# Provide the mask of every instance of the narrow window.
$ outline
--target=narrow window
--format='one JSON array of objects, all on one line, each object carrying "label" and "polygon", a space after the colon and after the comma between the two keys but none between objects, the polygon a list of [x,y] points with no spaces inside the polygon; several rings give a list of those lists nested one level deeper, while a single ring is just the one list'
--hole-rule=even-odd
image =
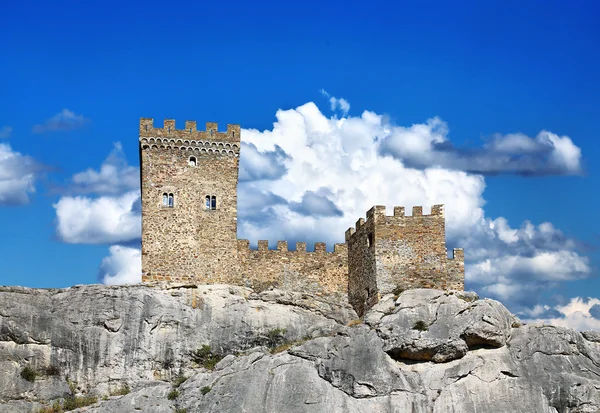
[{"label": "narrow window", "polygon": [[174,205],[174,196],[171,192],[171,194],[169,194],[168,199],[168,206],[172,208]]},{"label": "narrow window", "polygon": [[205,205],[206,209],[210,209],[210,197],[208,194],[205,199]]},{"label": "narrow window", "polygon": [[168,206],[168,194],[164,193],[163,195],[162,204],[165,208],[166,207]]},{"label": "narrow window", "polygon": [[190,166],[196,166],[196,158],[192,156],[192,157],[189,158],[189,162],[188,162]]},{"label": "narrow window", "polygon": [[369,233],[368,236],[367,240],[368,246],[369,247],[371,247],[373,244],[373,233]]},{"label": "narrow window", "polygon": [[217,207],[216,200],[216,196],[212,196],[211,209],[216,210],[216,205]]}]

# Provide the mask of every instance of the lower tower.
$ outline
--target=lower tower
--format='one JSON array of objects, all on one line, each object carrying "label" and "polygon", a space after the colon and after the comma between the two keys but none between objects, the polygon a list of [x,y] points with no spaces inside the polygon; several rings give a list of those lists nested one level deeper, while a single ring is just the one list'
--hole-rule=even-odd
[{"label": "lower tower", "polygon": [[412,288],[427,288],[464,290],[464,255],[462,249],[454,249],[452,258],[447,258],[444,205],[433,205],[430,215],[423,215],[421,206],[413,207],[412,216],[405,216],[404,207],[395,207],[392,216],[386,216],[385,206],[375,206],[367,212],[367,219],[360,218],[356,223],[356,229],[351,228],[346,231],[346,242],[348,246],[348,297],[351,304],[360,316],[378,301],[380,295]]}]

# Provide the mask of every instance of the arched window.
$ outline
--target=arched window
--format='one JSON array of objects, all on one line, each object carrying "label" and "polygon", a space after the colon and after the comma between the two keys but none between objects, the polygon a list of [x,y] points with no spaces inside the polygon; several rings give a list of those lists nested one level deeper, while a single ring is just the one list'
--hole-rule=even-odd
[{"label": "arched window", "polygon": [[171,194],[169,194],[168,199],[168,207],[172,208],[174,205],[174,196],[171,192]]},{"label": "arched window", "polygon": [[167,193],[163,193],[162,203],[163,207],[167,207],[168,205],[168,195]]},{"label": "arched window", "polygon": [[210,197],[208,194],[205,199],[205,205],[206,209],[210,209]]},{"label": "arched window", "polygon": [[216,210],[216,205],[217,207],[216,200],[216,196],[212,196],[211,203],[211,209]]},{"label": "arched window", "polygon": [[189,164],[191,166],[196,166],[197,162],[196,164],[196,158],[193,156],[192,155],[189,159],[188,165]]}]

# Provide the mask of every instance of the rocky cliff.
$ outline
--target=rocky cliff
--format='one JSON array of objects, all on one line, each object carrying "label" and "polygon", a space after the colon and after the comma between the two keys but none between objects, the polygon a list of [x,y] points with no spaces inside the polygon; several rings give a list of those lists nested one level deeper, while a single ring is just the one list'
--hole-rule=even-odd
[{"label": "rocky cliff", "polygon": [[523,325],[498,302],[477,297],[475,293],[411,290],[396,296],[386,296],[360,320],[343,299],[329,301],[301,293],[277,291],[254,292],[244,288],[222,285],[188,286],[143,285],[112,287],[93,285],[51,290],[0,287],[0,412],[57,412],[85,405],[72,411],[96,413],[113,412],[239,412],[284,413],[317,412],[600,412],[600,334],[539,325]]}]

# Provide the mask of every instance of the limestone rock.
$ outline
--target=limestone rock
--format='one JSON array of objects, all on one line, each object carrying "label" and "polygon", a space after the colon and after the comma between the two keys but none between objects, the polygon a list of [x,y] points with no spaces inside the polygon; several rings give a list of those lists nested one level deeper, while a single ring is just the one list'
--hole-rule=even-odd
[{"label": "limestone rock", "polygon": [[407,359],[421,361],[445,362],[464,357],[469,349],[481,346],[492,347],[503,347],[510,335],[512,325],[518,320],[498,302],[493,300],[478,300],[478,296],[461,293],[445,292],[437,290],[416,289],[403,292],[396,300],[393,308],[388,297],[372,309],[379,315],[367,317],[366,322],[378,331],[384,342],[384,350],[395,359]]},{"label": "limestone rock", "polygon": [[[98,402],[73,412],[104,413],[114,412],[131,413],[195,412],[306,413],[492,412],[581,413],[600,411],[600,343],[595,332],[579,333],[568,329],[539,325],[523,325],[498,302],[479,298],[474,294],[431,290],[408,290],[398,297],[387,295],[360,322],[345,302],[330,303],[321,297],[274,290],[255,293],[248,289],[223,285],[154,287],[145,285],[112,287],[94,285],[58,290],[43,290],[12,287],[0,287],[0,412],[37,412],[41,406],[71,395],[97,395]],[[204,345],[210,345],[209,364],[190,354]],[[32,382],[20,376],[27,365],[40,373]],[[126,383],[131,390],[124,396],[111,395]]]}]

